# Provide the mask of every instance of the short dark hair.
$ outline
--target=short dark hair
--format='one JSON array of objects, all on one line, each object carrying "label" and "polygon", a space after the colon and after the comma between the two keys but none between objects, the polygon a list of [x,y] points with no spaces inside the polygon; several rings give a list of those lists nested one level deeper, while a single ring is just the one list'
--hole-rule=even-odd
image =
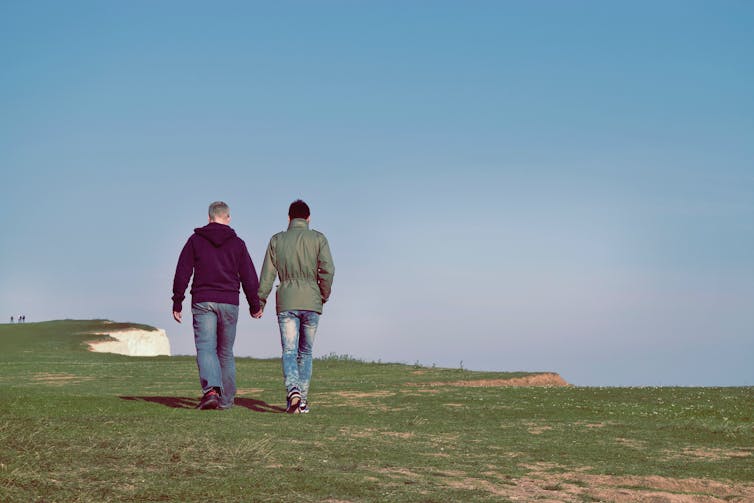
[{"label": "short dark hair", "polygon": [[291,203],[289,210],[288,215],[291,220],[298,218],[304,219],[309,218],[310,214],[310,210],[308,205],[302,200],[298,199]]}]

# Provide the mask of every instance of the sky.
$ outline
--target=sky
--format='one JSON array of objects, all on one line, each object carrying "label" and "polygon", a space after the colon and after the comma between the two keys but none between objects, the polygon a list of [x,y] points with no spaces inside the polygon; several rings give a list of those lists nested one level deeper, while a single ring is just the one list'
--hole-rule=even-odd
[{"label": "sky", "polygon": [[[101,318],[149,324],[167,330],[174,354],[194,354],[191,323],[176,324],[171,315],[172,280],[179,252],[194,228],[206,224],[208,203],[220,199],[230,204],[233,228],[244,239],[258,268],[271,235],[286,228],[289,202],[302,197],[312,208],[311,227],[326,234],[337,266],[331,301],[326,304],[314,349],[315,356],[338,354],[366,360],[479,370],[559,372],[569,383],[588,386],[754,386],[754,57],[754,3],[745,1],[596,1],[222,2],[71,2],[0,2],[0,223],[0,316],[26,314],[28,321]],[[273,309],[252,321],[242,295],[236,355],[277,358],[281,347]]]}]

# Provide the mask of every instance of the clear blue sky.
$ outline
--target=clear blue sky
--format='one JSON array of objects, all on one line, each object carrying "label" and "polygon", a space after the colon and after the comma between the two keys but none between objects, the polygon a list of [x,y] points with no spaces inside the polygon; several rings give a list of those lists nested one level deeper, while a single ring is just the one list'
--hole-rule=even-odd
[{"label": "clear blue sky", "polygon": [[[365,359],[490,370],[557,371],[572,383],[588,385],[754,385],[754,3],[745,1],[557,2],[223,2],[5,2],[0,3],[0,167],[2,171],[0,274],[0,314],[26,314],[29,320],[97,317],[146,323],[167,329],[175,353],[194,353],[190,322],[179,326],[171,319],[171,283],[179,251],[194,228],[205,224],[208,203],[220,199],[230,203],[234,226],[260,267],[269,236],[285,227],[288,203],[301,196],[312,206],[312,226],[329,236],[337,269],[332,301],[326,306],[314,353],[336,352]],[[239,356],[279,356],[279,338],[271,309],[260,322],[249,318],[244,301],[236,348]]]}]

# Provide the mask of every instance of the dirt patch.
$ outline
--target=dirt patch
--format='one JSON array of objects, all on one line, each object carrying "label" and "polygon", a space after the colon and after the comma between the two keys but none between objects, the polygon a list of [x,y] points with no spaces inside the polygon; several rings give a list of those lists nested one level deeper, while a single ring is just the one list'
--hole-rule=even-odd
[{"label": "dirt patch", "polygon": [[359,392],[353,391],[344,391],[338,392],[331,393],[337,396],[345,398],[358,398],[356,399],[371,398],[386,397],[395,395],[395,393],[390,391]]},{"label": "dirt patch", "polygon": [[500,472],[498,467],[493,467],[479,476],[456,470],[443,471],[396,467],[376,469],[377,473],[394,481],[405,480],[414,482],[432,478],[433,483],[456,489],[485,492],[502,499],[514,501],[563,502],[604,501],[624,503],[632,502],[655,503],[723,503],[729,501],[754,501],[754,484],[688,478],[676,479],[658,476],[625,476],[599,475],[587,473],[591,468],[585,467],[574,470],[564,471],[562,466],[552,463],[535,463],[521,466],[530,470],[529,474],[523,477],[515,478]]},{"label": "dirt patch", "polygon": [[65,373],[35,373],[32,377],[32,381],[44,384],[56,386],[61,386],[79,383],[82,382],[94,380],[94,377],[88,376],[81,376]]},{"label": "dirt patch", "polygon": [[542,462],[538,462],[536,463],[522,463],[518,465],[522,467],[535,473],[548,474],[546,473],[552,470],[556,470],[562,467],[556,463]]},{"label": "dirt patch", "polygon": [[340,429],[340,434],[352,438],[374,438],[378,436],[384,436],[393,438],[406,439],[414,437],[416,433],[410,432],[380,431],[374,428],[354,429],[345,427]]},{"label": "dirt patch", "polygon": [[647,442],[642,440],[623,438],[619,437],[615,439],[615,442],[623,446],[637,450],[645,450],[647,446]]},{"label": "dirt patch", "polygon": [[553,429],[553,427],[548,425],[538,424],[539,423],[530,422],[525,424],[528,433],[534,435],[539,435],[545,432]]},{"label": "dirt patch", "polygon": [[657,476],[621,476],[589,475],[581,474],[582,478],[592,490],[590,495],[618,502],[643,501],[666,501],[672,503],[695,502],[717,502],[730,501],[738,498],[744,501],[754,501],[754,485],[739,483],[726,483],[718,481],[688,478],[689,479],[674,479]]},{"label": "dirt patch", "polygon": [[421,477],[421,475],[415,472],[405,468],[378,468],[376,471],[389,477],[394,478],[403,478],[416,479]]},{"label": "dirt patch", "polygon": [[527,430],[529,434],[535,435],[539,435],[547,431],[552,430],[552,427],[546,426],[542,426],[540,427],[534,427],[530,428]]},{"label": "dirt patch", "polygon": [[656,476],[648,477],[627,477],[600,475],[590,475],[572,472],[525,477],[507,480],[492,480],[469,477],[458,478],[446,481],[447,486],[459,489],[480,490],[514,501],[582,502],[586,500],[625,503],[641,502],[648,503],[721,503],[728,501],[752,501],[754,497],[754,489],[752,485],[690,479],[670,479]]},{"label": "dirt patch", "polygon": [[344,427],[339,430],[339,432],[342,436],[346,436],[352,438],[359,438],[357,439],[366,438],[371,438],[377,435],[377,430],[373,428],[356,429],[352,428]]},{"label": "dirt patch", "polygon": [[317,394],[317,404],[327,405],[331,407],[362,408],[368,408],[378,411],[393,411],[402,410],[405,408],[399,407],[389,407],[378,399],[394,396],[397,393],[389,391],[359,392],[355,391],[343,391],[339,392],[333,392]]},{"label": "dirt patch", "polygon": [[607,422],[591,423],[583,421],[578,421],[574,423],[574,424],[578,426],[584,427],[588,429],[596,429],[603,428],[611,424]]},{"label": "dirt patch", "polygon": [[541,387],[555,387],[570,386],[560,375],[553,373],[544,373],[524,377],[505,379],[489,379],[463,380],[444,382],[406,383],[410,386],[420,386],[436,387],[440,386],[463,387],[528,387],[532,386]]},{"label": "dirt patch", "polygon": [[476,490],[482,490],[498,496],[509,496],[504,485],[494,483],[484,479],[472,478],[460,478],[462,479],[451,480],[446,483],[449,487],[457,489]]},{"label": "dirt patch", "polygon": [[424,455],[428,457],[445,458],[450,458],[451,456],[452,455],[442,452],[437,452],[433,453],[429,453]]},{"label": "dirt patch", "polygon": [[380,431],[381,435],[397,438],[406,439],[414,437],[416,435],[412,432],[401,432],[383,431],[385,432],[381,432]]},{"label": "dirt patch", "polygon": [[[612,502],[683,503],[722,502],[734,500],[754,501],[754,485],[750,484],[689,478],[677,479],[659,476],[624,476],[600,475],[585,473],[588,467],[575,471],[554,473],[550,471],[561,468],[555,464],[540,463],[533,465],[524,466],[532,470],[528,476],[515,480],[517,489],[523,486],[535,493],[540,492],[540,497],[546,497],[548,493],[541,493],[542,489],[549,492],[550,497],[555,497],[557,501],[582,501],[586,498]],[[522,501],[528,498],[523,496],[511,498]]]},{"label": "dirt patch", "polygon": [[[402,390],[401,392],[406,396],[420,396],[424,394],[439,394],[441,391],[437,389],[429,388],[415,388],[410,391]],[[408,386],[419,386],[419,384],[413,383],[409,383]]]},{"label": "dirt patch", "polygon": [[455,470],[437,470],[433,472],[432,471],[432,475],[439,475],[445,477],[463,477],[467,474],[466,473],[461,471]]},{"label": "dirt patch", "polygon": [[674,460],[683,459],[694,460],[717,461],[733,458],[746,458],[752,456],[752,450],[709,448],[700,447],[702,448],[686,448],[679,451],[666,450],[664,460]]}]

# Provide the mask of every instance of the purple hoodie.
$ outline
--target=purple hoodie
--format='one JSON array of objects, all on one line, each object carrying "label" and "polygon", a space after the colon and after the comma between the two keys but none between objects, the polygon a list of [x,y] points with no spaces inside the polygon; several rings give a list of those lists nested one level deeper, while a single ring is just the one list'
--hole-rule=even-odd
[{"label": "purple hoodie", "polygon": [[180,255],[175,274],[173,285],[173,311],[180,312],[190,277],[195,276],[191,287],[192,303],[213,302],[239,305],[239,286],[242,286],[252,314],[260,310],[260,304],[257,292],[258,288],[258,276],[244,241],[236,235],[235,231],[227,225],[212,222],[205,226],[195,229],[194,234],[189,238]]}]

